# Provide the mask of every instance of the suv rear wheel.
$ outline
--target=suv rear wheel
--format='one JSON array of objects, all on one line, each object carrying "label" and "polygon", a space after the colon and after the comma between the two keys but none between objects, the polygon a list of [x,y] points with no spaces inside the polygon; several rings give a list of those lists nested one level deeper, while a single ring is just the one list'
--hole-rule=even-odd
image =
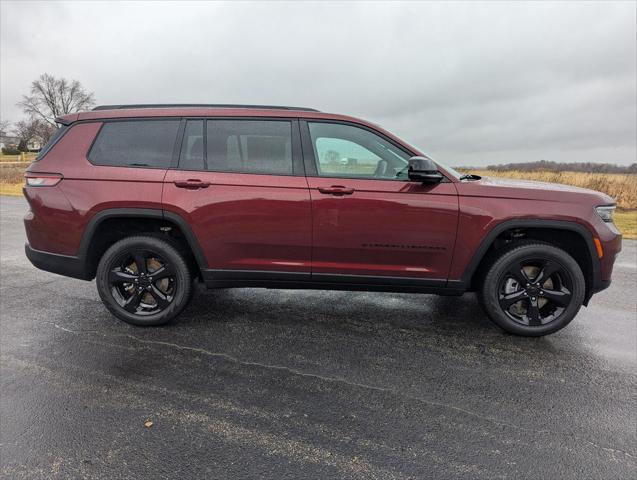
[{"label": "suv rear wheel", "polygon": [[578,312],[585,298],[585,280],[581,269],[575,260],[563,250],[548,244],[532,242],[526,242],[507,249],[493,262],[485,276],[479,293],[481,302],[491,320],[510,333],[526,336],[540,336],[552,333],[566,326]]},{"label": "suv rear wheel", "polygon": [[96,276],[98,292],[107,309],[118,318],[130,324],[142,326],[154,326],[167,323],[179,314],[187,304],[192,294],[192,279],[186,261],[175,247],[163,239],[147,236],[136,236],[126,238],[115,243],[104,253],[98,265]]}]

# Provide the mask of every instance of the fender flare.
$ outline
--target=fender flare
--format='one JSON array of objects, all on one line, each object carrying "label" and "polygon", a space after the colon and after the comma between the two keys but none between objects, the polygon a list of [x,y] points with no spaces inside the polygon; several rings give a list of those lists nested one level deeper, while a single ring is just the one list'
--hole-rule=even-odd
[{"label": "fender flare", "polygon": [[471,285],[471,280],[490,247],[498,236],[506,230],[520,228],[557,229],[571,231],[577,233],[585,242],[588,248],[591,260],[592,270],[592,285],[590,285],[591,291],[596,291],[601,284],[600,263],[597,253],[592,234],[586,227],[578,223],[570,221],[554,220],[528,219],[511,219],[500,223],[493,227],[485,236],[465,269],[462,279],[460,283],[468,289]]},{"label": "fender flare", "polygon": [[159,209],[133,208],[115,208],[102,210],[95,214],[89,221],[82,236],[77,257],[87,259],[89,254],[89,247],[94,236],[96,230],[103,221],[113,218],[147,218],[167,221],[172,223],[179,227],[187,242],[199,267],[202,271],[208,268],[205,256],[197,239],[189,225],[179,214]]}]

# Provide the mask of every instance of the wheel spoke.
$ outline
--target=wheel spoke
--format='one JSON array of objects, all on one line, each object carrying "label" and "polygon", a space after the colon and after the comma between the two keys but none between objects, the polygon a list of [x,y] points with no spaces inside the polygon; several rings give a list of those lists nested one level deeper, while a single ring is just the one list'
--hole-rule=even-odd
[{"label": "wheel spoke", "polygon": [[146,256],[140,251],[134,251],[132,253],[135,263],[136,264],[138,273],[147,273],[147,263]]},{"label": "wheel spoke", "polygon": [[543,297],[549,301],[556,304],[561,307],[567,307],[570,303],[572,296],[571,292],[564,287],[561,291],[553,290],[543,290]]},{"label": "wheel spoke", "polygon": [[113,284],[128,283],[133,283],[137,277],[137,275],[131,274],[121,270],[121,269],[110,270],[108,278],[109,283]]},{"label": "wheel spoke", "polygon": [[502,309],[508,310],[513,304],[526,298],[524,295],[524,290],[520,290],[515,292],[503,295],[499,298],[499,302]]},{"label": "wheel spoke", "polygon": [[136,313],[139,306],[144,292],[134,291],[130,297],[126,300],[123,306],[125,310],[129,311],[131,313]]},{"label": "wheel spoke", "polygon": [[151,285],[150,293],[156,301],[159,308],[163,310],[169,305],[170,301],[166,295],[158,289],[155,285]]},{"label": "wheel spoke", "polygon": [[529,303],[527,311],[527,315],[529,322],[529,326],[537,326],[541,325],[541,318],[537,300],[529,299]]},{"label": "wheel spoke", "polygon": [[542,285],[555,273],[560,269],[559,265],[551,261],[547,261],[542,268],[535,279],[533,279],[533,282]]},{"label": "wheel spoke", "polygon": [[148,274],[153,283],[161,279],[173,276],[174,272],[171,266],[167,265],[163,265],[163,266],[152,272]]},{"label": "wheel spoke", "polygon": [[520,285],[520,287],[524,288],[526,284],[530,282],[530,281],[523,269],[523,263],[517,263],[512,265],[510,269],[507,273]]}]

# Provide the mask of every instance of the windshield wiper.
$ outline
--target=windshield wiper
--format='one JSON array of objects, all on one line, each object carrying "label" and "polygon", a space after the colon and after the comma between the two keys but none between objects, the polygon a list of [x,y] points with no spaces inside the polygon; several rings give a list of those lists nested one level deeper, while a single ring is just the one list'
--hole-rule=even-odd
[{"label": "windshield wiper", "polygon": [[465,175],[461,175],[459,179],[462,180],[479,180],[483,177],[477,175],[471,174],[463,174]]}]

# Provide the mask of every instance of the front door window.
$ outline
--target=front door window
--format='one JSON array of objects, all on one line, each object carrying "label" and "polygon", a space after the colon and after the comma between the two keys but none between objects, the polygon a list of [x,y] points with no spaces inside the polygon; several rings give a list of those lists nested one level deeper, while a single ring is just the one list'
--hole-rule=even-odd
[{"label": "front door window", "polygon": [[309,122],[309,127],[319,176],[328,177],[374,179],[406,180],[406,169],[410,155],[379,136],[365,129],[348,125],[317,122]]}]

